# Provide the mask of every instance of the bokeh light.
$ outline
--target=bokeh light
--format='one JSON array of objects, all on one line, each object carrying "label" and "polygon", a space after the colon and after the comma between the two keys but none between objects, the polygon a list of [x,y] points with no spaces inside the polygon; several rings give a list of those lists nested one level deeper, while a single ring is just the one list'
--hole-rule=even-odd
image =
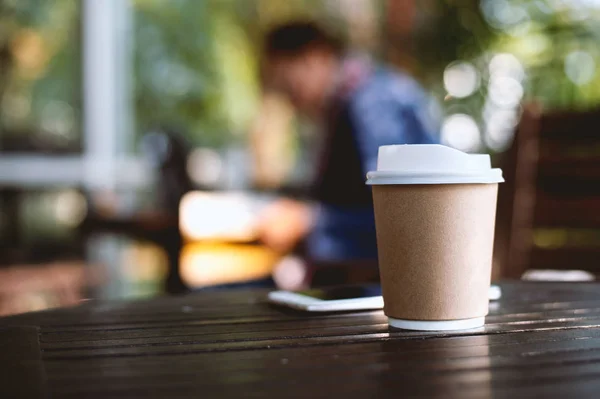
[{"label": "bokeh light", "polygon": [[272,277],[279,289],[292,290],[298,290],[306,287],[302,286],[306,283],[309,269],[302,258],[295,256],[286,256],[277,263],[274,268]]},{"label": "bokeh light", "polygon": [[484,112],[485,130],[485,142],[488,147],[496,151],[502,151],[508,148],[510,145],[514,136],[515,129],[519,120],[518,108],[510,108],[510,109],[491,106],[487,106]]},{"label": "bokeh light", "polygon": [[207,148],[197,148],[190,153],[187,162],[187,171],[191,179],[198,184],[210,186],[216,186],[222,177],[223,167],[222,161],[220,155],[214,150]]},{"label": "bokeh light", "polygon": [[490,100],[500,107],[513,107],[519,104],[524,93],[524,89],[520,82],[511,77],[505,76],[499,76],[493,75],[490,79],[488,93]]},{"label": "bokeh light", "polygon": [[189,93],[196,83],[193,73],[183,66],[174,62],[171,62],[163,60],[157,60],[150,69],[153,77],[152,81],[154,85],[155,90],[160,93],[166,94],[174,97],[183,96]]},{"label": "bokeh light", "polygon": [[492,26],[498,29],[502,29],[504,30],[513,27],[518,24],[528,21],[530,18],[525,8],[506,0],[481,0],[481,10],[487,22]]},{"label": "bokeh light", "polygon": [[590,82],[593,78],[596,72],[596,64],[593,57],[587,51],[573,51],[566,56],[564,66],[565,72],[570,81],[578,85],[583,85]]},{"label": "bokeh light", "polygon": [[465,152],[475,152],[481,149],[481,140],[480,131],[475,121],[471,116],[464,114],[453,114],[445,119],[442,126],[441,133],[442,143],[449,146]]},{"label": "bokeh light", "polygon": [[46,132],[60,137],[66,139],[72,139],[75,135],[75,113],[72,107],[67,102],[55,100],[49,102],[43,107],[41,115],[41,127]]},{"label": "bokeh light", "polygon": [[279,255],[269,248],[253,245],[234,244],[213,242],[186,243],[181,252],[179,266],[182,279],[189,287],[201,287],[222,284],[246,282],[252,280],[264,279],[270,277]]},{"label": "bokeh light", "polygon": [[517,57],[509,53],[500,53],[493,56],[489,63],[489,71],[488,94],[483,107],[482,114],[484,125],[484,142],[489,149],[496,151],[505,151],[512,141],[519,116],[520,103],[524,95],[524,87],[522,83],[525,79],[526,75],[524,66]]},{"label": "bokeh light", "polygon": [[505,76],[510,77],[520,82],[525,78],[525,71],[522,64],[513,54],[507,53],[500,53],[493,56],[489,64],[489,70],[490,76]]},{"label": "bokeh light", "polygon": [[86,216],[88,208],[86,199],[83,194],[78,191],[73,189],[69,189],[57,193],[54,199],[54,213],[57,221],[65,226],[74,227],[80,224]]},{"label": "bokeh light", "polygon": [[258,220],[258,216],[250,199],[242,193],[214,193],[195,191],[185,195],[180,204],[180,229],[186,238],[194,240],[219,240],[250,241],[256,238],[256,232]]},{"label": "bokeh light", "polygon": [[471,63],[459,61],[451,64],[446,67],[443,78],[444,82],[444,86],[449,95],[454,97],[461,98],[467,97],[474,93],[479,88],[479,74],[476,68]]},{"label": "bokeh light", "polygon": [[0,112],[5,125],[13,123],[16,124],[21,123],[27,119],[31,112],[31,99],[22,93],[10,94],[12,93],[6,93]]}]

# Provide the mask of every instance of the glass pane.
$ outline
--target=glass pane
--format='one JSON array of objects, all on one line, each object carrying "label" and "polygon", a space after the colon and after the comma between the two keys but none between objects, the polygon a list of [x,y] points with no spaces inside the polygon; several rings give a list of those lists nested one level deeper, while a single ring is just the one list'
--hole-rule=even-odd
[{"label": "glass pane", "polygon": [[79,151],[81,146],[80,109],[80,22],[79,18],[80,2],[75,0],[48,1],[32,0],[7,0],[0,3],[0,151],[73,152]]},{"label": "glass pane", "polygon": [[[269,188],[285,185],[303,185],[310,173],[304,154],[307,140],[299,132],[290,109],[273,98],[262,98],[259,79],[260,47],[264,31],[274,25],[292,18],[312,17],[328,20],[327,25],[337,30],[344,30],[347,24],[357,20],[362,23],[361,15],[370,10],[374,21],[381,1],[361,2],[358,15],[347,12],[349,1],[337,0],[322,1],[310,0],[205,0],[138,0],[132,1],[135,27],[134,47],[135,115],[138,139],[158,126],[169,127],[168,131],[184,138],[189,150],[188,172],[196,184],[214,186],[213,182],[221,182],[220,187],[242,188],[253,184]],[[361,46],[373,46],[374,26],[370,34],[348,36],[350,40]],[[258,161],[251,154],[252,146],[260,146],[260,153],[267,159]],[[254,140],[250,137],[257,128],[262,130],[260,139]],[[249,176],[250,168],[257,174],[266,171],[264,176]],[[362,26],[353,33],[370,31]],[[193,147],[201,147],[199,151],[192,151]]]},{"label": "glass pane", "polygon": [[137,125],[142,133],[153,125],[170,124],[185,130],[187,138],[196,143],[219,145],[231,141],[235,135],[245,128],[251,117],[257,100],[256,59],[254,46],[241,23],[254,12],[253,8],[254,2],[227,2],[186,0],[176,1],[134,1],[135,39],[135,94]]},{"label": "glass pane", "polygon": [[78,228],[87,213],[87,202],[84,196],[79,190],[72,188],[56,188],[45,190],[4,189],[0,190],[0,264],[14,264],[41,263],[67,259],[80,259],[83,255]]}]

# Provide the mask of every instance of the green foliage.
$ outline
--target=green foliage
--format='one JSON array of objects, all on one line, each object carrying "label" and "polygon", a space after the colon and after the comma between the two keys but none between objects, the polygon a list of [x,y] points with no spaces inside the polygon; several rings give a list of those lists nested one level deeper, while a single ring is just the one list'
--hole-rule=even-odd
[{"label": "green foliage", "polygon": [[[468,60],[479,66],[481,75],[485,78],[490,54],[504,52],[514,54],[523,64],[527,72],[526,87],[526,100],[539,102],[548,108],[587,108],[600,104],[600,74],[596,70],[600,64],[600,51],[597,44],[600,39],[600,7],[589,2],[579,0],[568,2],[545,0],[531,1],[513,0],[436,0],[423,10],[426,21],[416,35],[416,47],[420,73],[428,83],[439,90],[441,86],[441,71],[454,60]],[[577,57],[588,63],[585,67],[593,71],[575,71]],[[465,107],[473,107],[474,99],[464,99]],[[486,85],[481,85],[483,91],[474,95],[483,97]],[[572,53],[578,51],[574,60]],[[592,75],[589,79],[585,79],[588,73]]]},{"label": "green foliage", "polygon": [[[255,110],[259,91],[257,76],[260,37],[267,26],[290,17],[308,16],[340,25],[340,16],[330,2],[309,0],[132,0],[133,20],[132,41],[134,52],[133,78],[135,119],[138,135],[154,124],[172,124],[184,127],[193,142],[204,145],[221,146],[241,139]],[[488,64],[492,54],[502,52],[514,54],[526,68],[525,101],[539,101],[548,108],[587,108],[600,103],[600,51],[597,44],[600,39],[600,9],[585,1],[521,0],[433,0],[417,3],[420,9],[414,41],[415,72],[442,98],[445,94],[441,78],[444,68],[455,60],[467,60],[478,68],[481,81],[479,90],[467,98],[449,99],[445,102],[447,113],[465,112],[480,121],[488,89]],[[67,115],[72,121],[69,126],[62,126],[56,137],[71,145],[79,143],[81,135],[81,100],[80,2],[75,0],[0,0],[0,128],[4,137],[21,131],[36,134],[60,125],[48,115]],[[399,45],[391,38],[390,46]],[[18,59],[19,50],[25,59]]]},{"label": "green foliage", "polygon": [[153,124],[170,123],[185,127],[191,140],[197,144],[216,146],[221,146],[241,139],[256,111],[259,89],[257,81],[261,35],[266,26],[292,16],[316,14],[323,8],[323,2],[312,0],[258,0],[254,1],[240,0],[180,0],[176,1],[158,0],[138,0],[134,2],[135,34],[135,89],[136,117],[139,133]]},{"label": "green foliage", "polygon": [[37,0],[0,0],[0,133],[0,138],[23,134],[32,135],[47,133],[46,137],[53,137],[53,147],[77,148],[80,139],[79,119],[80,111],[80,83],[79,2],[74,0],[49,1]]},{"label": "green foliage", "polygon": [[[135,58],[134,68],[136,121],[140,129],[144,129],[153,124],[160,123],[175,123],[180,124],[193,131],[214,130],[220,123],[215,117],[214,108],[218,98],[218,87],[214,83],[215,69],[214,58],[210,50],[210,21],[205,1],[190,1],[173,3],[162,1],[139,1],[135,4],[135,30],[134,34]],[[182,2],[186,7],[178,7]]]},{"label": "green foliage", "polygon": [[420,5],[421,22],[417,27],[414,39],[415,43],[416,60],[418,64],[417,73],[429,84],[439,84],[441,75],[445,67],[450,63],[458,59],[472,59],[485,52],[489,47],[496,37],[495,33],[487,23],[484,18],[479,7],[479,0],[465,0],[461,1],[443,0],[437,0]]}]

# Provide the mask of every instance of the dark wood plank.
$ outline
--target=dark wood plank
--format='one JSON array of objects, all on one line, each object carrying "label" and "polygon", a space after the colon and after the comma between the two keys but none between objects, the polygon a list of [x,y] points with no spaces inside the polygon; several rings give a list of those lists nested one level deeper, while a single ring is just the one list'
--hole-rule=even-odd
[{"label": "dark wood plank", "polygon": [[535,248],[532,253],[531,258],[531,264],[533,268],[540,269],[553,269],[564,270],[583,269],[600,275],[600,247],[578,247],[574,248],[564,247],[566,248],[548,249]]},{"label": "dark wood plank", "polygon": [[557,159],[553,158],[540,161],[537,179],[537,189],[544,195],[554,196],[560,198],[571,198],[600,197],[600,157],[596,158],[578,159],[575,160]]},{"label": "dark wood plank", "polygon": [[[72,333],[62,334],[53,333],[42,335],[42,346],[46,352],[64,350],[112,348],[142,346],[160,346],[194,344],[213,342],[267,341],[274,338],[298,339],[341,336],[347,338],[358,335],[388,332],[394,336],[413,337],[429,337],[431,334],[392,331],[388,330],[387,321],[381,312],[373,312],[362,318],[357,317],[337,320],[330,318],[316,319],[300,323],[294,321],[270,323],[255,323],[245,327],[243,331],[232,332],[232,325],[194,327],[184,326],[173,326],[169,328],[118,331],[85,332],[77,336]],[[568,323],[593,324],[600,320],[600,308],[585,309],[559,309],[542,312],[525,312],[518,314],[497,315],[491,314],[487,319],[488,331],[501,331],[507,327],[514,330],[518,324],[524,326],[544,323],[550,325],[559,322],[561,326]],[[594,306],[600,306],[600,302],[594,302]]]},{"label": "dark wood plank", "polygon": [[[26,363],[43,378],[27,380],[40,392],[46,390],[54,397],[328,397],[396,397],[400,395],[418,397],[550,397],[555,393],[562,397],[586,397],[600,389],[600,284],[531,283],[507,283],[502,285],[503,299],[491,305],[485,329],[452,333],[431,333],[390,330],[381,311],[337,314],[309,315],[266,305],[264,291],[216,292],[130,303],[88,303],[80,307],[0,319],[1,331],[10,331],[12,352],[34,360]],[[15,328],[7,325],[17,326],[29,340],[15,341]]]},{"label": "dark wood plank", "polygon": [[581,140],[588,139],[597,142],[600,136],[600,132],[598,128],[600,125],[600,112],[597,110],[591,110],[587,112],[557,112],[544,114],[541,120],[541,133],[545,139],[559,139],[564,143],[570,140],[576,143],[581,143]]},{"label": "dark wood plank", "polygon": [[534,223],[536,227],[561,227],[584,228],[598,228],[600,225],[600,212],[597,211],[600,209],[600,197],[582,198],[563,198],[538,195],[536,206],[534,213]]},{"label": "dark wood plank", "polygon": [[499,186],[495,241],[494,246],[494,278],[519,278],[528,267],[527,260],[531,244],[530,239],[533,227],[533,216],[535,207],[536,183],[538,172],[537,164],[539,156],[539,135],[541,115],[540,107],[533,105],[528,105],[524,110],[511,148],[504,156],[502,167],[506,182]]},{"label": "dark wood plank", "polygon": [[[600,175],[600,109],[572,112],[540,112],[539,107],[526,106],[508,158],[510,162],[505,166],[507,183],[501,186],[499,193],[496,251],[495,258],[504,277],[518,278],[528,269],[540,266],[533,263],[534,230],[539,227],[600,229]],[[546,267],[553,268],[553,262],[547,262]],[[588,269],[581,265],[577,268]]]},{"label": "dark wood plank", "polygon": [[[437,339],[415,340],[391,340],[340,346],[329,346],[321,348],[285,348],[275,349],[265,352],[255,351],[207,353],[196,356],[178,356],[174,354],[168,355],[167,361],[176,359],[193,373],[207,369],[225,372],[275,367],[283,364],[299,368],[307,367],[318,361],[319,366],[352,367],[362,363],[374,364],[380,361],[388,362],[395,361],[402,362],[407,369],[424,366],[441,370],[458,368],[451,360],[473,362],[472,366],[477,368],[481,357],[486,358],[485,364],[512,365],[517,357],[522,357],[519,362],[524,361],[523,367],[545,362],[556,363],[566,354],[572,354],[569,358],[580,359],[597,360],[600,355],[597,350],[600,337],[597,332],[589,329],[581,330],[549,331],[539,334],[530,332],[517,337],[509,333],[491,335],[448,337],[441,344]],[[121,369],[132,369],[128,372],[141,373],[154,371],[169,374],[175,370],[159,370],[156,365],[165,361],[163,357],[131,358],[121,357],[112,359],[110,363],[82,361],[67,362],[63,360],[50,360],[47,368],[49,373],[63,374],[63,378],[67,378],[73,366],[82,367],[82,375],[94,376],[97,372],[119,375]],[[548,350],[537,351],[542,346]]]},{"label": "dark wood plank", "polygon": [[[487,345],[488,342],[479,341],[477,345],[464,348],[457,347],[453,341],[445,341],[446,345],[426,350],[408,347],[409,353],[398,350],[396,341],[369,344],[374,348],[365,348],[360,352],[338,354],[318,357],[319,373],[310,381],[326,388],[324,381],[337,381],[342,384],[344,378],[350,376],[359,378],[373,374],[381,378],[406,380],[416,378],[412,383],[443,385],[448,388],[459,384],[488,382],[492,379],[502,387],[537,380],[541,383],[557,377],[568,379],[570,370],[576,378],[581,376],[579,366],[598,361],[598,352],[592,357],[581,358],[587,348],[597,348],[598,343],[579,336],[568,341],[567,347],[563,346],[555,336],[548,341],[552,346],[547,353],[538,353],[539,343],[530,343],[515,347],[514,340],[507,340],[504,345]],[[219,376],[236,375],[231,383],[249,388],[261,383],[265,386],[275,386],[292,377],[302,378],[314,363],[310,354],[270,351],[265,354],[272,359],[258,358],[241,366],[235,357],[223,362],[218,361],[219,354],[206,358],[204,363],[189,363],[182,357],[172,359],[181,362],[182,370],[167,369],[152,375],[151,386],[169,383],[182,384],[193,382],[196,386],[206,388],[217,386],[223,383]],[[155,367],[142,368],[149,363],[145,360],[136,364],[130,364],[122,369],[107,370],[101,376],[116,379],[122,378],[124,372],[135,381],[137,386],[148,384],[148,374],[160,370]],[[84,375],[80,382],[84,386],[95,383],[93,375]],[[572,355],[566,360],[562,360],[557,354],[557,350]],[[582,370],[588,373],[597,373],[597,365]],[[540,372],[528,372],[533,367]],[[63,374],[63,378],[68,378],[68,374]],[[494,370],[493,377],[489,370]]]},{"label": "dark wood plank", "polygon": [[4,398],[17,397],[44,397],[46,393],[46,377],[42,360],[38,337],[39,333],[39,328],[32,326],[11,326],[9,327],[0,327],[0,397]]},{"label": "dark wood plank", "polygon": [[538,176],[553,177],[557,178],[566,177],[579,177],[588,179],[588,181],[600,181],[600,157],[587,157],[557,156],[552,156],[539,159],[539,169]]},{"label": "dark wood plank", "polygon": [[[179,324],[164,326],[153,326],[144,328],[82,331],[78,332],[72,331],[42,333],[40,339],[44,348],[51,348],[56,344],[72,345],[72,347],[83,347],[88,346],[93,342],[99,347],[113,344],[121,340],[145,340],[149,343],[152,339],[189,340],[194,340],[212,335],[231,337],[239,323],[228,324],[211,324],[199,325]],[[315,331],[328,334],[332,329],[347,329],[349,333],[357,333],[366,326],[376,330],[382,325],[387,325],[387,321],[382,312],[366,312],[362,314],[345,315],[341,317],[317,317],[310,319],[294,319],[262,322],[256,321],[244,325],[244,331],[239,334],[250,334],[254,337],[267,333],[271,334],[292,335],[300,332]],[[591,303],[592,308],[574,309],[552,309],[541,312],[535,309],[531,309],[515,314],[501,314],[494,312],[487,318],[488,323],[495,324],[501,323],[514,325],[539,321],[566,320],[570,319],[574,320],[600,318],[600,310],[594,306],[600,307],[600,301]]]}]

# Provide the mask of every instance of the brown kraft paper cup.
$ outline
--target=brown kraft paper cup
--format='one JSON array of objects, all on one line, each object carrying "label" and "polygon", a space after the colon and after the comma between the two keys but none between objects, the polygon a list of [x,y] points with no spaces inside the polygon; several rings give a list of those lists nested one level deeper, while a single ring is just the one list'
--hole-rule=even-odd
[{"label": "brown kraft paper cup", "polygon": [[498,183],[482,184],[372,185],[373,192],[380,271],[384,302],[384,311],[387,316],[396,319],[426,321],[456,320],[483,317],[488,314],[488,292],[490,285],[494,229]]}]

